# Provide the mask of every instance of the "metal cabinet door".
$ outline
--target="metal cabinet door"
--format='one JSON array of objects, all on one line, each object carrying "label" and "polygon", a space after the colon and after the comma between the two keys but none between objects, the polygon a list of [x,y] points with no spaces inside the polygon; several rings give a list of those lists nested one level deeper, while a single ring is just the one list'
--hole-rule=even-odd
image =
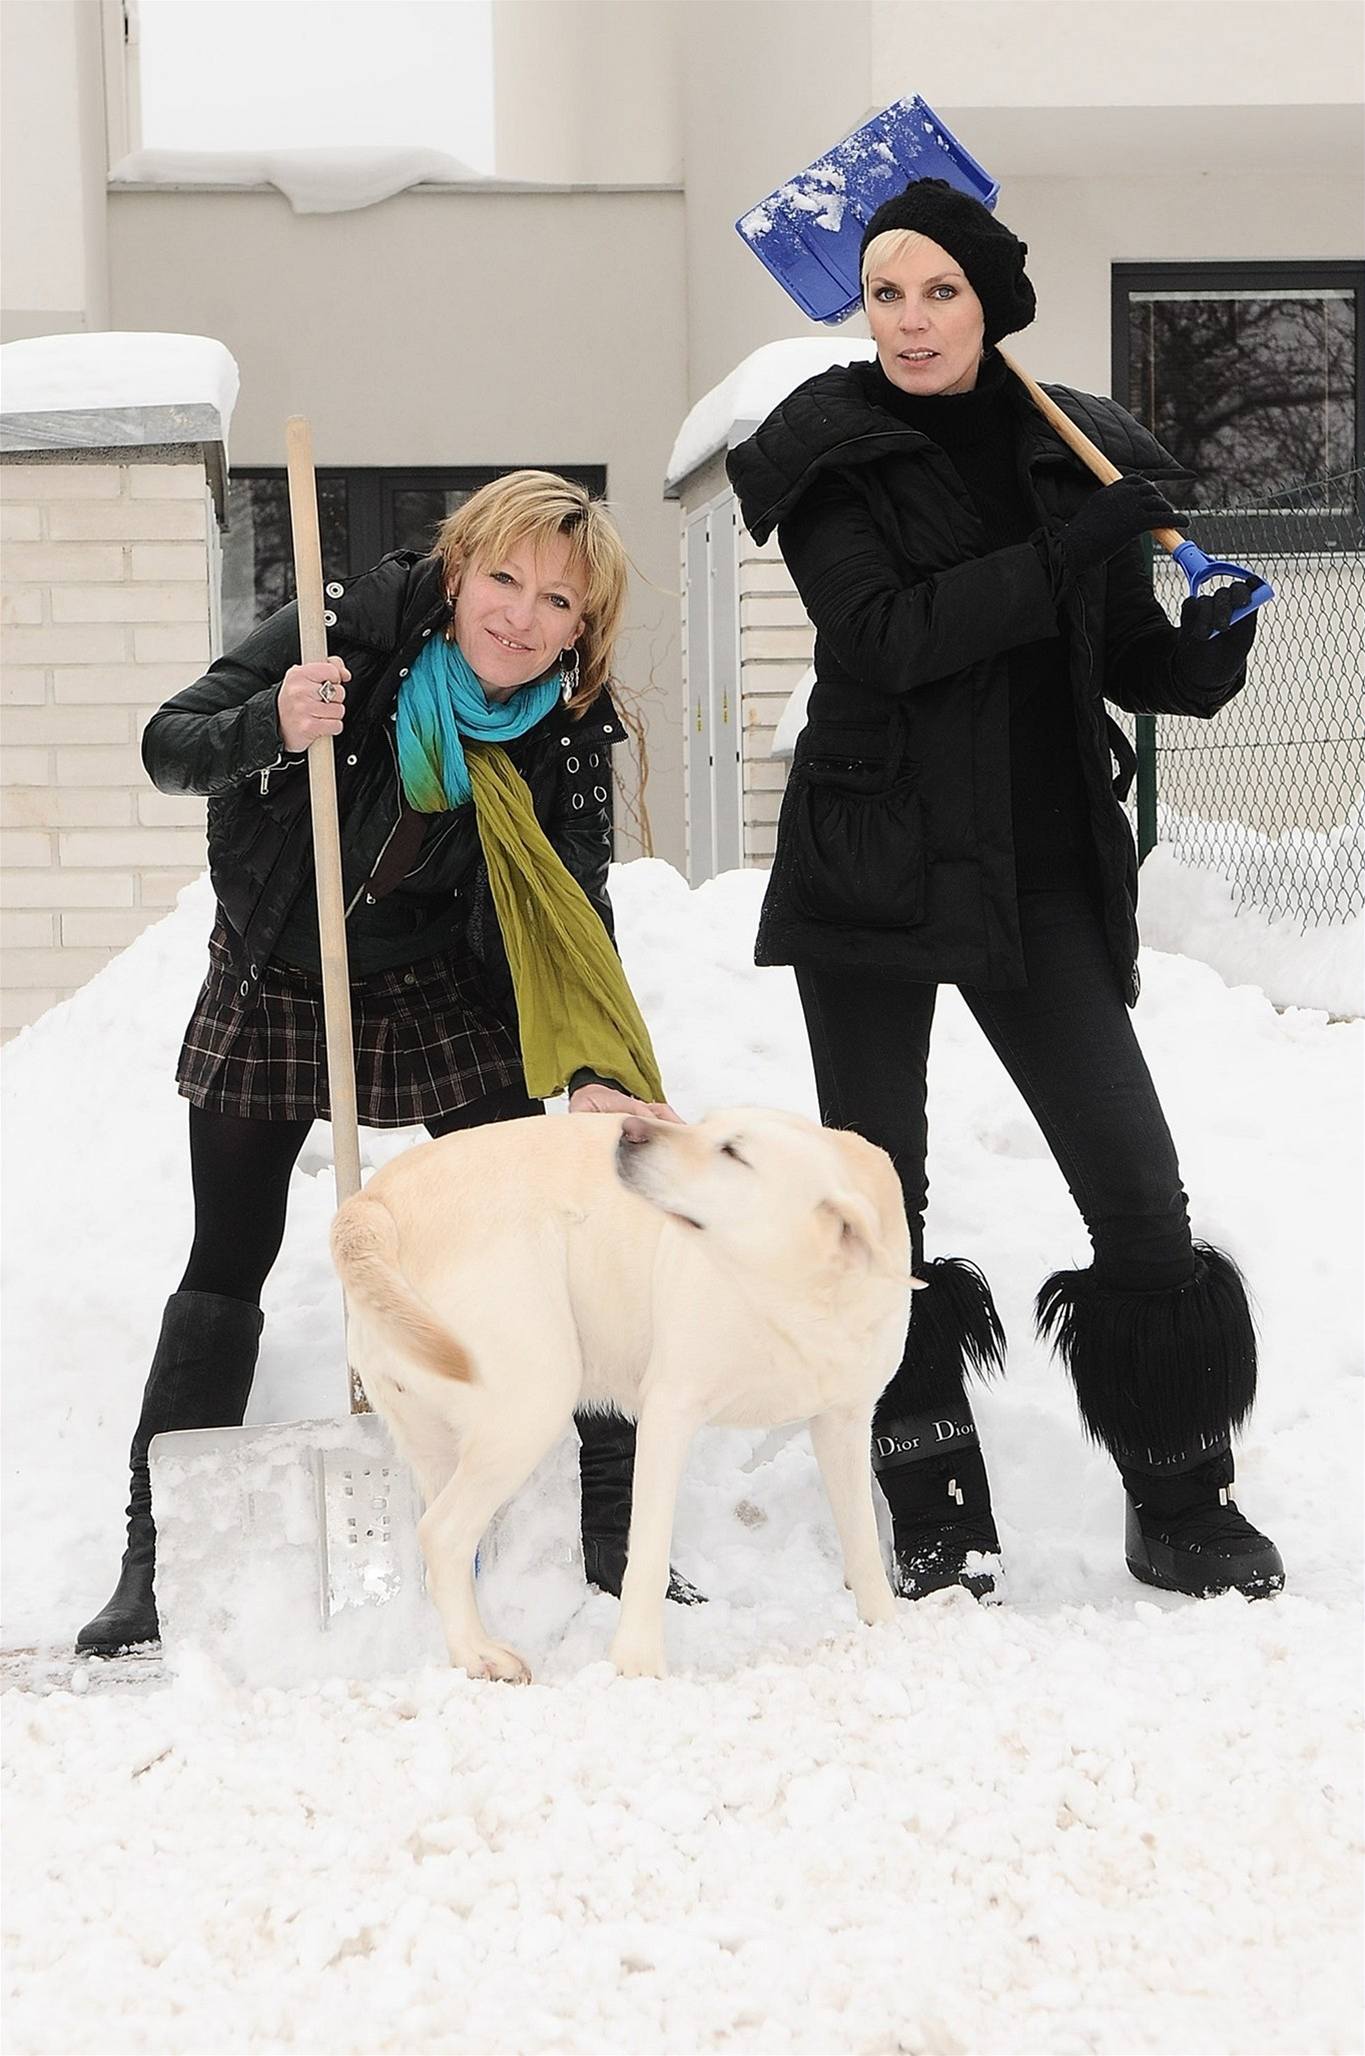
[{"label": "metal cabinet door", "polygon": [[739,869],[744,861],[742,740],[739,611],[738,509],[732,495],[712,508],[709,517],[710,607],[710,668],[715,870]]}]

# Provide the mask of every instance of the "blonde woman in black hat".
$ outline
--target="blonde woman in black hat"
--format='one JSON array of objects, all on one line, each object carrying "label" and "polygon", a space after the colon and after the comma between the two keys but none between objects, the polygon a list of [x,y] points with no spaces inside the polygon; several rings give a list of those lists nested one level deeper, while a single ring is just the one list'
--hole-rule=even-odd
[{"label": "blonde woman in black hat", "polygon": [[728,462],[750,532],[761,542],[774,531],[816,631],[815,681],[785,800],[756,949],[759,963],[795,965],[824,1118],[888,1148],[900,1171],[921,1277],[904,1360],[878,1408],[873,1460],[892,1515],[899,1586],[911,1598],[956,1583],[984,1598],[995,1593],[999,1541],[965,1379],[1003,1363],[1004,1338],[984,1275],[960,1258],[924,1261],[927,1058],[937,985],[956,984],[1038,1122],[1092,1237],[1091,1268],[1054,1273],[1038,1292],[1038,1321],[1066,1359],[1086,1429],[1115,1456],[1128,1497],[1126,1559],[1136,1577],[1176,1591],[1270,1593],[1284,1584],[1280,1555],[1233,1504],[1231,1440],[1255,1397],[1255,1338],[1242,1278],[1229,1255],[1193,1239],[1175,1150],[1128,1015],[1137,995],[1136,856],[1123,806],[1134,758],[1103,702],[1135,712],[1212,716],[1242,687],[1255,617],[1228,626],[1242,589],[1187,600],[1177,628],[1153,599],[1141,538],[1176,517],[1158,485],[1181,467],[1114,401],[1054,387],[1051,393],[1126,474],[1101,489],[1033,408],[992,347],[1035,315],[1023,244],[975,200],[925,179],[879,209],[863,237],[863,288],[876,361],[832,368],[798,387]]},{"label": "blonde woman in black hat", "polygon": [[[209,866],[218,902],[207,975],[184,1038],[177,1079],[187,1101],[195,1222],[186,1270],[166,1305],[132,1445],[127,1547],[114,1595],[76,1638],[79,1651],[100,1656],[159,1637],[147,1446],[161,1430],[241,1424],[252,1384],[262,1323],[261,1292],[281,1246],[291,1173],[314,1120],[329,1115],[305,751],[319,735],[335,737],[359,1120],[377,1128],[424,1124],[432,1135],[544,1113],[543,1099],[566,1090],[573,1113],[637,1108],[670,1119],[648,1036],[611,946],[611,754],[624,730],[608,689],[627,593],[627,555],[608,509],[560,475],[524,469],[487,484],[444,523],[431,555],[398,551],[367,572],[328,584],[330,660],[301,665],[296,607],[275,614],[152,717],[142,739],[145,766],[161,791],[209,795]],[[629,1522],[635,1427],[616,1414],[580,1415],[583,1562],[589,1582],[619,1593]],[[675,1576],[670,1596],[688,1602],[700,1596]]]}]

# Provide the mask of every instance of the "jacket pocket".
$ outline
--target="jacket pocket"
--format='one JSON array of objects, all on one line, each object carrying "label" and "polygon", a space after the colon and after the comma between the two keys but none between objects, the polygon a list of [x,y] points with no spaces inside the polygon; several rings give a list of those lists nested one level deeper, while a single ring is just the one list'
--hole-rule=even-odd
[{"label": "jacket pocket", "polygon": [[900,928],[915,925],[924,918],[925,862],[922,804],[912,776],[889,773],[887,764],[854,757],[810,756],[797,771],[790,830],[792,837],[791,901],[793,911],[804,919],[859,928]]}]

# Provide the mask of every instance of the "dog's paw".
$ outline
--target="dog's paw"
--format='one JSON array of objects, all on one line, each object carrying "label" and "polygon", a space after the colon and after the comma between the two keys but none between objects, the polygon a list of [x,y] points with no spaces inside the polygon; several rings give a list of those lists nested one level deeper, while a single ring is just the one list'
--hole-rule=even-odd
[{"label": "dog's paw", "polygon": [[489,1642],[451,1656],[453,1667],[465,1669],[471,1678],[520,1684],[531,1683],[532,1674],[528,1665],[515,1651],[505,1646]]},{"label": "dog's paw", "polygon": [[860,1620],[866,1625],[878,1625],[893,1622],[897,1619],[896,1601],[889,1583],[884,1577],[878,1584],[867,1587],[855,1594],[855,1603]]},{"label": "dog's paw", "polygon": [[627,1640],[618,1636],[611,1646],[610,1659],[619,1676],[626,1678],[663,1678],[667,1672],[661,1644]]}]

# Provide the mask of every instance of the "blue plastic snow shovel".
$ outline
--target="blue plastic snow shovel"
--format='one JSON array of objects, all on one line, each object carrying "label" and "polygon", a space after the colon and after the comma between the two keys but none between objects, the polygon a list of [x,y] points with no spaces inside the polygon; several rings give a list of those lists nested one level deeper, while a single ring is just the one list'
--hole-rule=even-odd
[{"label": "blue plastic snow shovel", "polygon": [[[913,178],[940,178],[993,210],[1000,188],[920,97],[911,96],[896,100],[743,215],[736,224],[737,232],[807,317],[834,326],[861,306],[859,249],[864,228],[877,208]],[[1191,596],[1213,578],[1241,579],[1253,587],[1249,599],[1231,614],[1229,626],[1274,598],[1274,587],[1259,574],[1225,560],[1210,558],[1176,529],[1162,529],[1154,536],[1184,572]],[[1122,475],[1087,436],[1013,360],[999,352],[1041,413],[1077,456],[1105,484]]]},{"label": "blue plastic snow shovel", "polygon": [[999,187],[917,95],[895,101],[749,210],[735,225],[743,239],[809,318],[832,326],[840,323],[860,307],[859,248],[864,228],[874,211],[913,178],[938,177],[993,208]]}]

